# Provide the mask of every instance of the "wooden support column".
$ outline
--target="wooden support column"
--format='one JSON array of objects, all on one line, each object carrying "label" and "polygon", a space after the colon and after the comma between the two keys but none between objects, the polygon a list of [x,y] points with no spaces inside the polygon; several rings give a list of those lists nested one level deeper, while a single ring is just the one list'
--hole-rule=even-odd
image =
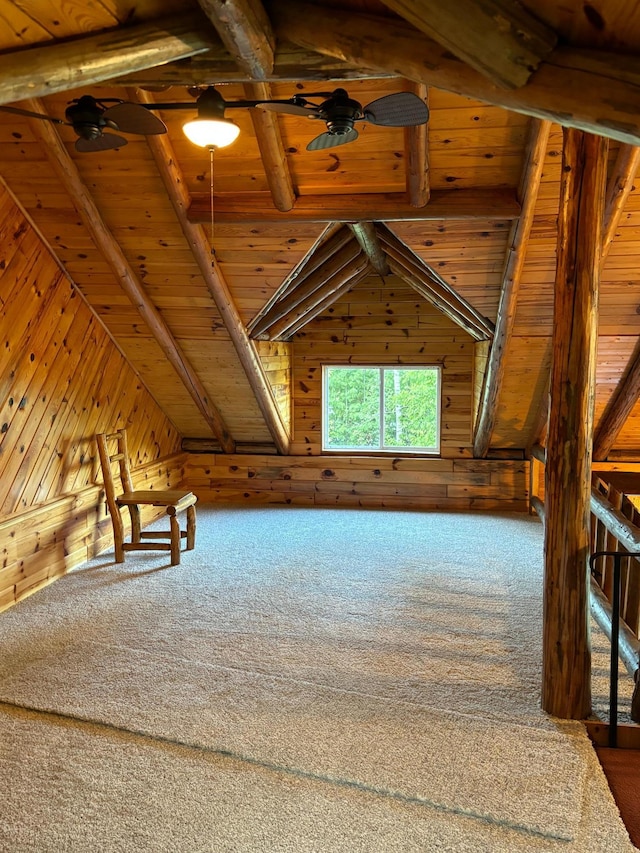
[{"label": "wooden support column", "polygon": [[584,719],[591,711],[591,656],[589,644],[588,556],[589,548],[591,452],[597,335],[598,288],[602,245],[602,225],[605,189],[607,143],[603,138],[584,134],[573,129],[565,129],[558,232],[558,250],[554,307],[553,349],[545,488],[546,506],[542,707],[549,713],[562,718]]}]

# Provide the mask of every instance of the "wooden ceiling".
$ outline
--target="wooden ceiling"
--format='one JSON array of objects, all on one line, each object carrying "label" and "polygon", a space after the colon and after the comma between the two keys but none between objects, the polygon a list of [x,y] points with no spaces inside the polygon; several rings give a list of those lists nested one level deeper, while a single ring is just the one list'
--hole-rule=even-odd
[{"label": "wooden ceiling", "polygon": [[507,0],[451,3],[451,19],[440,0],[358,0],[310,3],[297,0],[140,0],[0,0],[0,102],[61,118],[69,101],[84,94],[140,102],[193,100],[186,87],[218,85],[226,101],[291,97],[343,86],[362,105],[391,92],[412,91],[430,104],[429,124],[409,129],[360,124],[358,141],[313,153],[305,145],[324,128],[304,117],[238,108],[230,117],[241,127],[238,141],[214,155],[214,223],[211,231],[209,154],[187,142],[180,127],[190,112],[162,111],[168,134],[154,137],[131,136],[121,149],[89,154],[77,153],[73,128],[0,111],[0,175],[182,436],[215,437],[224,449],[253,444],[288,449],[288,435],[261,362],[258,340],[290,340],[313,316],[368,275],[398,275],[491,350],[475,440],[476,455],[529,447],[543,430],[550,350],[563,123],[608,136],[610,164],[601,288],[596,413],[598,455],[640,452],[640,408],[638,398],[640,307],[640,195],[634,188],[640,130],[640,8],[629,0],[534,0],[520,4]]}]

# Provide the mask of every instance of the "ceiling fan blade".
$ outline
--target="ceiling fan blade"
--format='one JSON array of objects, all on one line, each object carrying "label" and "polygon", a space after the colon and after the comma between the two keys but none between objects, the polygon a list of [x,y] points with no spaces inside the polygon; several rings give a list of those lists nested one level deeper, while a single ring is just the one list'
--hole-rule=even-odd
[{"label": "ceiling fan blade", "polygon": [[293,115],[317,118],[317,108],[311,108],[291,103],[262,102],[255,105],[265,110]]},{"label": "ceiling fan blade", "polygon": [[45,114],[38,113],[15,107],[0,105],[0,110],[6,112],[17,115],[26,117],[43,119],[56,124],[68,124],[61,119],[53,118]]},{"label": "ceiling fan blade", "polygon": [[425,103],[415,94],[408,92],[400,92],[387,95],[373,101],[364,108],[363,119],[377,125],[398,127],[409,126],[414,126],[426,123],[429,118],[429,110]]},{"label": "ceiling fan blade", "polygon": [[127,140],[123,137],[109,133],[105,133],[94,139],[87,139],[79,138],[76,140],[75,147],[78,152],[87,153],[119,148],[127,144]]},{"label": "ceiling fan blade", "polygon": [[345,133],[332,133],[327,131],[314,138],[306,147],[306,150],[311,151],[323,150],[339,146],[356,140],[359,136],[358,131],[354,129],[350,129]]},{"label": "ceiling fan blade", "polygon": [[163,121],[143,106],[132,102],[122,102],[106,109],[103,115],[103,119],[114,122],[120,132],[144,135],[154,135],[167,133],[167,128]]}]

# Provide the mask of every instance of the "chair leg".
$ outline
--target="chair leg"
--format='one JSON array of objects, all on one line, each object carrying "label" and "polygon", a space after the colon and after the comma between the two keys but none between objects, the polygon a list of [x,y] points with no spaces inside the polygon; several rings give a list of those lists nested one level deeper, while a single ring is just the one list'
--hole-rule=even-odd
[{"label": "chair leg", "polygon": [[137,544],[141,542],[141,515],[139,505],[129,505],[131,524],[131,543]]},{"label": "chair leg", "polygon": [[170,515],[171,547],[171,565],[178,565],[180,562],[180,548],[181,536],[179,523],[174,510],[174,514]]},{"label": "chair leg", "polygon": [[196,522],[196,513],[195,506],[189,506],[187,509],[187,525],[186,550],[192,550],[195,546]]},{"label": "chair leg", "polygon": [[122,521],[120,509],[119,508],[111,514],[114,539],[115,559],[117,563],[123,563],[125,559],[124,552],[124,526]]}]

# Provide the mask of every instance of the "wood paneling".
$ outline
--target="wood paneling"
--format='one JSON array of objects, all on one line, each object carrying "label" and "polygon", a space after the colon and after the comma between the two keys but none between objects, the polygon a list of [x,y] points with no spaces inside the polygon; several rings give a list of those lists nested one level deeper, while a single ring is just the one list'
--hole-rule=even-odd
[{"label": "wood paneling", "polygon": [[109,540],[110,522],[105,523],[93,435],[97,432],[128,426],[131,451],[138,481],[148,487],[175,485],[182,475],[183,455],[179,454],[180,437],[100,323],[52,258],[4,188],[0,192],[1,225],[0,302],[0,538],[0,607],[7,606],[86,559]]},{"label": "wood paneling", "polygon": [[186,484],[203,501],[218,501],[323,506],[458,510],[471,509],[526,511],[528,462],[507,460],[431,459],[408,457],[357,457],[329,455],[318,457],[191,454],[186,465]]}]

